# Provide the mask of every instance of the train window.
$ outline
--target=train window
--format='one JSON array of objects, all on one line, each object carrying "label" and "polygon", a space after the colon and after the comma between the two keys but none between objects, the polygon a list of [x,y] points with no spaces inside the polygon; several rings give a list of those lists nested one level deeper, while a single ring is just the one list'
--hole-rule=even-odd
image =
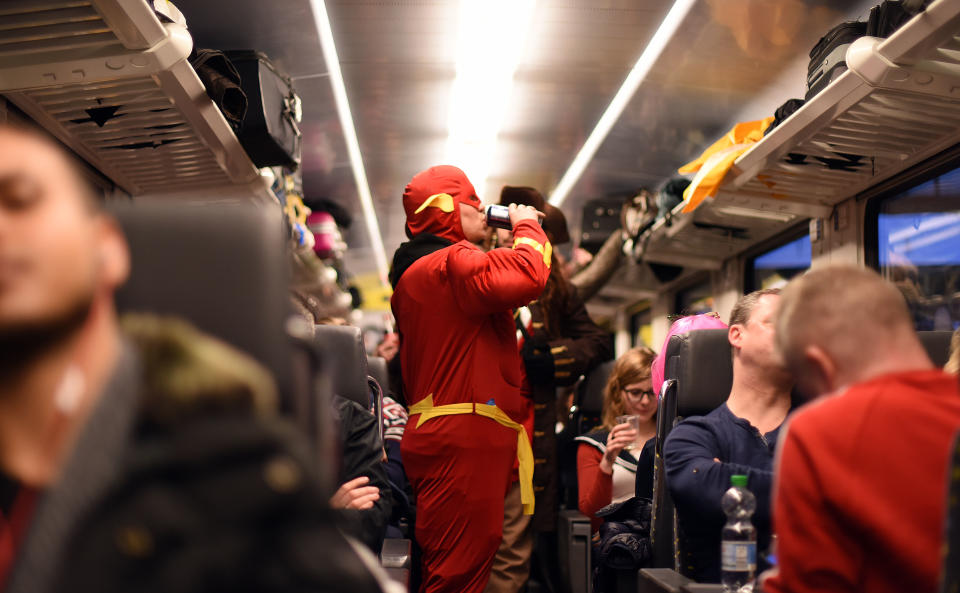
[{"label": "train window", "polygon": [[650,301],[643,301],[628,310],[630,322],[631,346],[641,346],[652,347],[652,324],[651,305]]},{"label": "train window", "polygon": [[876,262],[883,276],[896,284],[906,299],[918,330],[951,330],[960,327],[960,168],[956,168],[912,188],[879,199],[879,207],[874,210],[876,218]]},{"label": "train window", "polygon": [[675,309],[676,313],[682,315],[693,315],[715,311],[715,304],[709,279],[707,279],[699,283],[677,292],[676,298]]},{"label": "train window", "polygon": [[793,277],[809,269],[811,262],[811,244],[809,234],[805,233],[800,237],[755,256],[747,261],[747,272],[748,291],[772,288],[781,288]]}]

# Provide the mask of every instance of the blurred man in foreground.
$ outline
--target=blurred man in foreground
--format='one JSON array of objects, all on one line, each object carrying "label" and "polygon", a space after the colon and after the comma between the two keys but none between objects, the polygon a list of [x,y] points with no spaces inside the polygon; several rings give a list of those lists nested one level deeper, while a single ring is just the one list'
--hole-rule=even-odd
[{"label": "blurred man in foreground", "polygon": [[916,335],[905,302],[897,288],[869,269],[836,266],[812,271],[792,281],[784,291],[777,321],[776,341],[805,394],[825,396],[797,412],[790,422],[779,453],[775,491],[774,526],[778,535],[778,571],[765,581],[765,590],[777,593],[838,592],[891,593],[936,591],[940,566],[948,460],[953,436],[960,425],[960,396],[955,378],[934,367]]},{"label": "blurred man in foreground", "polygon": [[311,462],[289,430],[272,416],[275,395],[272,377],[251,359],[179,322],[142,316],[118,322],[112,294],[126,278],[130,262],[123,236],[59,146],[35,132],[0,126],[0,585],[9,593],[160,591],[378,591],[380,587],[333,525],[311,478]]}]

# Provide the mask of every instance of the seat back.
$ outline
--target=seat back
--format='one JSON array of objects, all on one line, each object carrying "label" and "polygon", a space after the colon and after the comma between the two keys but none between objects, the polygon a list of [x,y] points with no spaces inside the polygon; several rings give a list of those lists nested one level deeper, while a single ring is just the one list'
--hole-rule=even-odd
[{"label": "seat back", "polygon": [[918,331],[917,335],[931,360],[935,365],[942,368],[949,359],[950,349],[950,343],[953,332],[949,331]]},{"label": "seat back", "polygon": [[614,361],[607,361],[593,368],[579,383],[574,394],[574,402],[570,410],[567,426],[557,438],[559,483],[561,500],[567,509],[578,509],[577,460],[577,443],[573,440],[578,436],[588,433],[601,423],[604,388],[613,368]]},{"label": "seat back", "polygon": [[126,284],[117,293],[117,307],[120,312],[146,312],[183,318],[201,330],[220,339],[249,354],[272,372],[282,396],[289,408],[292,388],[291,342],[284,328],[289,315],[288,284],[283,233],[279,210],[259,208],[251,204],[186,205],[182,203],[146,203],[111,204],[110,209],[125,232],[131,255],[131,274]]},{"label": "seat back", "polygon": [[732,358],[726,330],[722,329],[695,330],[672,336],[667,347],[664,371],[664,380],[658,405],[657,434],[654,467],[654,485],[652,518],[653,568],[671,568],[681,572],[682,542],[678,532],[676,512],[669,491],[663,460],[663,445],[672,430],[683,417],[707,414],[725,401],[732,387]]},{"label": "seat back", "polygon": [[359,403],[366,409],[372,409],[372,404],[369,386],[367,381],[368,373],[367,359],[360,328],[351,326],[319,325],[315,327],[314,342],[323,361],[325,370],[329,378],[332,393]]},{"label": "seat back", "polygon": [[943,551],[940,588],[938,593],[954,593],[960,590],[960,431],[954,439],[951,451],[950,464],[947,474],[947,495]]},{"label": "seat back", "polygon": [[571,411],[577,436],[588,433],[600,424],[603,406],[603,395],[606,384],[612,372],[615,361],[611,360],[598,365],[588,372],[577,388],[574,403],[574,407]]},{"label": "seat back", "polygon": [[381,388],[386,396],[389,394],[389,374],[386,359],[378,356],[369,356],[367,359],[367,368],[369,376],[375,380]]}]

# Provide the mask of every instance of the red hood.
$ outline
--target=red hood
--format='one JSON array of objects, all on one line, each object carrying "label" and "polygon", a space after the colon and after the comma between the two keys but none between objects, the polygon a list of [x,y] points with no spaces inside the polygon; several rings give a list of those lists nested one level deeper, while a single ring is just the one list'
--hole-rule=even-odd
[{"label": "red hood", "polygon": [[459,203],[467,204],[478,209],[482,208],[482,203],[477,196],[474,188],[461,169],[453,166],[442,165],[429,168],[415,175],[406,187],[403,196],[403,203],[406,215],[406,225],[411,238],[423,233],[429,233],[458,243],[465,239],[460,220]]}]

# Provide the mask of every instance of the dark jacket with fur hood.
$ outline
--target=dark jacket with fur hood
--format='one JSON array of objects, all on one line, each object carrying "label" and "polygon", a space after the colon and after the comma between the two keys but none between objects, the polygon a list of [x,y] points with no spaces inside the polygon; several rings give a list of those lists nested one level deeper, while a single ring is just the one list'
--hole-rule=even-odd
[{"label": "dark jacket with fur hood", "polygon": [[310,455],[292,430],[272,416],[274,393],[271,377],[251,359],[179,322],[138,316],[124,321],[125,345],[112,377],[81,433],[56,485],[43,493],[7,584],[6,593],[44,593],[56,591],[138,592],[295,591],[378,591],[382,589],[352,544],[335,527],[312,474]]}]

